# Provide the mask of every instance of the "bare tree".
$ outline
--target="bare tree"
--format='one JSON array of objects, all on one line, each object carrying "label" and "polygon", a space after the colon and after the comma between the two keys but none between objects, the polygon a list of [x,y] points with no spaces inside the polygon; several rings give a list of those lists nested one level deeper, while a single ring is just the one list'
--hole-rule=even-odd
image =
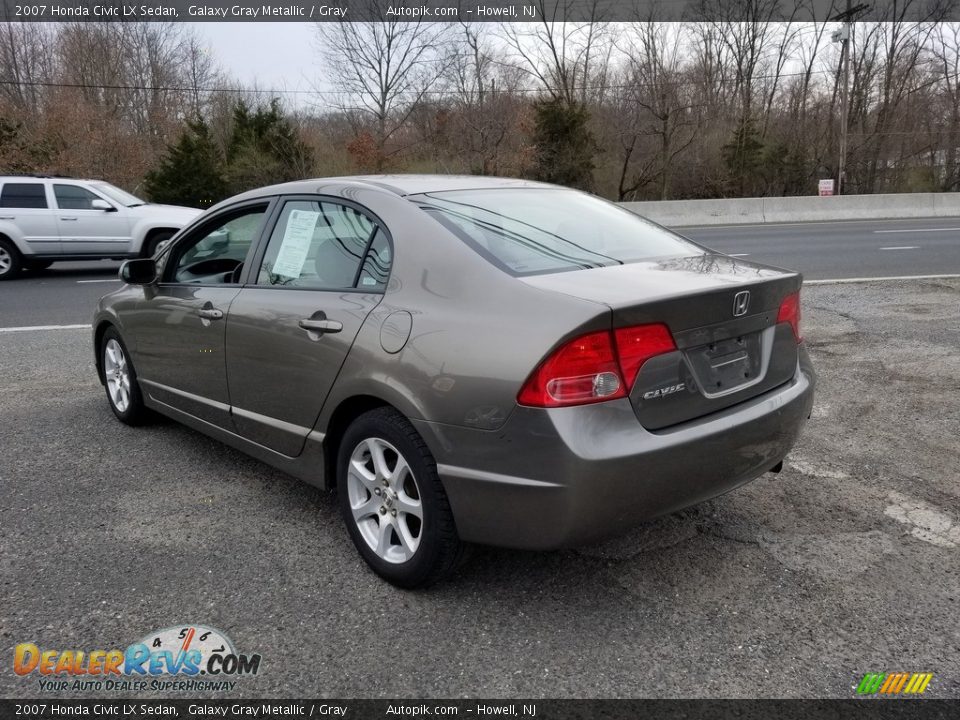
[{"label": "bare tree", "polygon": [[0,94],[12,107],[29,114],[37,113],[41,99],[52,76],[51,56],[56,38],[49,25],[37,23],[23,23],[5,22],[0,27],[0,69],[4,82],[0,87]]},{"label": "bare tree", "polygon": [[960,185],[960,26],[953,23],[943,23],[938,26],[933,39],[933,54],[937,84],[942,83],[943,93],[934,101],[942,110],[934,115],[941,118],[943,123],[940,144],[940,152],[943,169],[940,189],[947,191],[956,191]]},{"label": "bare tree", "polygon": [[[621,135],[622,159],[618,196],[621,200],[631,196],[644,184],[655,178],[659,180],[657,193],[662,200],[668,198],[672,169],[675,159],[689,147],[696,138],[699,122],[690,86],[685,75],[683,56],[684,34],[671,24],[646,20],[632,25],[623,45],[626,64],[622,87],[617,94],[621,99],[622,112],[618,116],[626,132]],[[643,170],[630,178],[629,166],[638,148],[638,135],[654,139],[651,158],[643,163]]]},{"label": "bare tree", "polygon": [[508,61],[503,50],[497,47],[491,39],[491,25],[480,23],[460,23],[460,42],[451,46],[452,54],[448,66],[450,94],[454,100],[450,104],[454,116],[449,123],[453,133],[449,145],[455,154],[467,155],[467,166],[470,171],[486,175],[498,174],[508,167],[516,171],[517,139],[520,133],[518,128],[525,104],[520,96],[523,86],[523,72]]},{"label": "bare tree", "polygon": [[[534,81],[553,98],[568,104],[599,104],[603,102],[607,88],[614,34],[612,26],[604,21],[605,5],[602,0],[536,0],[535,4],[541,20],[537,23],[505,23],[502,27],[503,36],[519,63]],[[566,18],[573,8],[586,8],[587,20],[580,22],[567,22]]]},{"label": "bare tree", "polygon": [[[910,156],[930,148],[906,148],[898,141],[897,133],[909,130],[910,102],[915,97],[915,88],[927,78],[928,45],[937,25],[936,21],[945,10],[945,6],[935,5],[931,19],[921,22],[908,19],[925,7],[920,0],[893,1],[878,10],[881,22],[861,23],[858,42],[852,55],[853,87],[850,98],[850,118],[853,140],[851,144],[851,181],[859,192],[876,192],[914,160]],[[891,156],[894,143],[900,146],[900,157]]]},{"label": "bare tree", "polygon": [[426,97],[432,86],[444,73],[444,50],[452,25],[430,24],[419,21],[403,21],[387,14],[388,6],[384,0],[369,0],[369,12],[379,20],[367,22],[325,22],[316,24],[317,46],[333,84],[341,94],[340,104],[341,110],[358,114],[372,124],[376,169],[382,170],[389,156],[388,143],[403,128],[413,109]]}]

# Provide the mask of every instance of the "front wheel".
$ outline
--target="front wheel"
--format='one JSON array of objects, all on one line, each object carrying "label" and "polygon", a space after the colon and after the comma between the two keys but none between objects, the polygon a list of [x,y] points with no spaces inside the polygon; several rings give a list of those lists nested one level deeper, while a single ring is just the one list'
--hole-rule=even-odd
[{"label": "front wheel", "polygon": [[4,238],[0,238],[0,281],[10,279],[16,276],[21,268],[22,260],[19,252],[15,246],[11,242]]},{"label": "front wheel", "polygon": [[457,533],[453,516],[431,453],[409,420],[392,408],[378,408],[357,418],[347,429],[339,448],[337,469],[340,509],[352,540],[363,558],[374,571],[392,584],[405,588],[414,588],[432,584],[452,572],[461,562],[465,548]]},{"label": "front wheel", "polygon": [[101,344],[101,369],[107,396],[111,409],[118,419],[129,425],[140,425],[148,419],[149,411],[144,405],[135,370],[126,347],[115,329],[110,328],[104,333]]},{"label": "front wheel", "polygon": [[145,242],[143,248],[143,257],[153,257],[168,244],[174,233],[172,232],[157,232],[150,236]]}]

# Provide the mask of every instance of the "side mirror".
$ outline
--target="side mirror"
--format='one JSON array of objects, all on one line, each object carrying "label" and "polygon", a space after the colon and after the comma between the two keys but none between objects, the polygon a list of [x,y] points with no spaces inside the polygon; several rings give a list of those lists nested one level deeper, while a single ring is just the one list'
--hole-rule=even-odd
[{"label": "side mirror", "polygon": [[157,269],[156,264],[152,258],[144,258],[140,259],[128,260],[121,265],[119,273],[120,278],[125,282],[132,285],[148,285],[154,282],[157,276]]},{"label": "side mirror", "polygon": [[108,212],[116,212],[116,208],[104,200],[98,198],[91,201],[91,209],[100,210]]}]

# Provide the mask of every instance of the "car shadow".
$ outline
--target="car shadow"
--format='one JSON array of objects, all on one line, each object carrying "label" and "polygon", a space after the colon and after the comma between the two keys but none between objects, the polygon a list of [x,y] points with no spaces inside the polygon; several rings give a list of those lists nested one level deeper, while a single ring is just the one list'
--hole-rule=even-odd
[{"label": "car shadow", "polygon": [[[619,572],[656,561],[668,585],[676,568],[671,569],[671,556],[684,565],[683,558],[691,554],[691,544],[707,542],[718,522],[716,500],[649,521],[623,534],[597,544],[551,551],[527,551],[476,545],[469,546],[462,564],[453,574],[432,586],[411,591],[391,587],[362,563],[343,528],[336,492],[321,490],[164,416],[156,415],[149,425],[172,446],[199,451],[214,466],[226,468],[230,476],[256,477],[253,493],[269,493],[270,497],[263,497],[260,506],[267,514],[306,509],[323,528],[318,535],[336,540],[336,548],[328,551],[348,553],[361,575],[354,581],[372,592],[399,593],[429,604],[447,598],[479,593],[496,595],[501,603],[524,605],[531,594],[549,593],[555,597],[582,598],[594,591],[593,602],[613,602],[626,591],[617,578]],[[103,411],[105,417],[111,414],[104,402]]]},{"label": "car shadow", "polygon": [[75,262],[55,263],[48,268],[40,270],[27,269],[23,271],[23,277],[48,279],[65,278],[109,278],[116,277],[120,267],[120,262]]}]

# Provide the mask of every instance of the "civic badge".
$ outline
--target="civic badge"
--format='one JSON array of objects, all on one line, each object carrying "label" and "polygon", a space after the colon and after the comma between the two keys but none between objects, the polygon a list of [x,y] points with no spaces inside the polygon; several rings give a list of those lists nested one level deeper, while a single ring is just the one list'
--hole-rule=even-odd
[{"label": "civic badge", "polygon": [[750,299],[750,291],[741,291],[735,295],[733,307],[733,317],[739,317],[745,315],[749,309]]}]

